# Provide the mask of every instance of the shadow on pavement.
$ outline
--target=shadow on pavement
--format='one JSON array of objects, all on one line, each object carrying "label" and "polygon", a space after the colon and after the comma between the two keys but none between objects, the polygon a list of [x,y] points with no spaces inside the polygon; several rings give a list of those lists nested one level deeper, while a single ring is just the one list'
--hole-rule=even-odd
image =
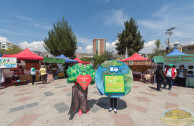
[{"label": "shadow on pavement", "polygon": [[[105,109],[109,109],[110,107],[110,98],[106,97],[101,97],[103,98],[99,98],[96,104],[98,106]],[[117,108],[116,106],[117,110],[121,110],[127,108],[126,102],[123,100],[118,98],[117,103]]]},{"label": "shadow on pavement", "polygon": [[157,91],[157,88],[149,86],[149,88]]},{"label": "shadow on pavement", "polygon": [[[90,109],[96,104],[97,100],[93,99],[87,101],[89,108]],[[78,109],[72,114],[73,115],[69,117],[69,121],[70,119],[71,121],[78,112]]]}]

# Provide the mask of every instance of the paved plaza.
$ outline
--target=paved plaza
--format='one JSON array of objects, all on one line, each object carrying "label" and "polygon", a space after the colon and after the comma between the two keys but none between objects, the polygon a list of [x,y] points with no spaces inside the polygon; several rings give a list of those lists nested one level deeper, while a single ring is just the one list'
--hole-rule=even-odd
[{"label": "paved plaza", "polygon": [[[44,85],[37,81],[34,86],[29,83],[29,85],[13,86],[0,90],[0,126],[166,126],[160,119],[161,114],[166,110],[178,107],[187,109],[194,112],[194,88],[186,88],[174,86],[171,91],[165,90],[161,92],[156,91],[156,85],[148,84],[136,81],[133,83],[133,87],[131,92],[127,95],[118,100],[118,113],[114,115],[114,112],[108,112],[109,104],[109,98],[100,95],[95,85],[90,85],[88,95],[88,103],[90,106],[90,114],[83,114],[82,117],[79,117],[77,112],[72,120],[69,120],[68,112],[70,107],[71,101],[71,88],[73,85],[66,82],[66,79],[60,79],[51,83]],[[193,123],[188,126],[194,126],[194,121]]]}]

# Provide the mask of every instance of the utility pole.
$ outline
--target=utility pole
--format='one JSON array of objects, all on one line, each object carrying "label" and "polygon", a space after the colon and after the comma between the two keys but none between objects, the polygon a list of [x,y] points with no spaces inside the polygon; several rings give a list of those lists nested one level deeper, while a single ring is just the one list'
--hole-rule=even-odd
[{"label": "utility pole", "polygon": [[169,38],[164,42],[169,45],[167,47],[166,49],[168,54],[168,50],[170,49],[170,36],[174,33],[172,31],[177,28],[173,27],[171,28],[170,28],[166,30],[166,34],[169,35]]},{"label": "utility pole", "polygon": [[127,47],[126,48],[126,53],[125,57],[128,58],[128,54]]}]

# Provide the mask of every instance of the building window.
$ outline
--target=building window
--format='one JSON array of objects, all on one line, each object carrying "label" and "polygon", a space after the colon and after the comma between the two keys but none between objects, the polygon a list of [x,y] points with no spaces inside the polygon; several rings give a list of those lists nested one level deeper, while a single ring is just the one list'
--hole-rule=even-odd
[{"label": "building window", "polygon": [[98,40],[96,38],[96,54],[98,54]]},{"label": "building window", "polygon": [[3,46],[0,47],[3,49],[5,49],[7,47],[3,45]]},{"label": "building window", "polygon": [[104,40],[104,52],[106,52],[106,40]]}]

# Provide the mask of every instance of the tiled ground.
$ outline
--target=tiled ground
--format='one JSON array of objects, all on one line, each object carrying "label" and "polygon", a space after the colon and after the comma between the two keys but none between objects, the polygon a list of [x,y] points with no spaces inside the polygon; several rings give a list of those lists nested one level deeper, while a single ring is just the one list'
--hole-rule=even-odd
[{"label": "tiled ground", "polygon": [[[72,120],[69,120],[69,116],[68,113],[71,102],[71,88],[73,84],[66,83],[66,79],[61,79],[45,85],[37,83],[33,86],[31,84],[19,86],[14,86],[3,89],[0,90],[0,126],[78,126],[76,125],[83,126],[166,126],[160,119],[160,115],[166,110],[176,107],[184,108],[194,112],[194,89],[192,88],[173,87],[172,91],[164,90],[161,92],[156,91],[156,85],[142,83],[136,81],[131,92],[127,95],[118,100],[118,113],[108,112],[109,106],[109,98],[100,95],[95,85],[90,85],[89,88],[88,99],[88,103],[91,107],[91,110],[89,114],[85,114],[79,118],[77,113]],[[193,122],[190,126],[194,126]]]}]

